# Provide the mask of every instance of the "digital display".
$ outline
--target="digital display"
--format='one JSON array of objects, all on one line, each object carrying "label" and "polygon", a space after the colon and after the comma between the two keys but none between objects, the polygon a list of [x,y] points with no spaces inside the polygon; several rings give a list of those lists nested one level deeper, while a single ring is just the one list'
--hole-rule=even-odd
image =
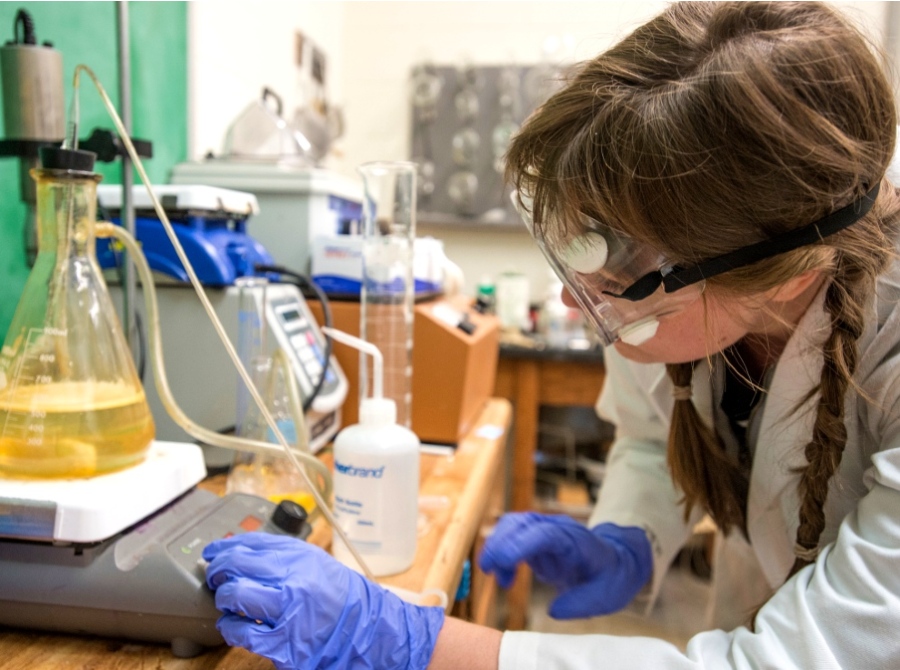
[{"label": "digital display", "polygon": [[287,310],[281,314],[283,321],[288,322],[293,321],[300,318],[300,313],[296,310]]}]

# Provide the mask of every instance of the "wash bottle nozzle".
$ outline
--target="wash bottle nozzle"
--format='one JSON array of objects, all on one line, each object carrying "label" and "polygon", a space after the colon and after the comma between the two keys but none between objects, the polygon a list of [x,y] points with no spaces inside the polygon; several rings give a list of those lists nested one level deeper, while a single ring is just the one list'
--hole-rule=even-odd
[{"label": "wash bottle nozzle", "polygon": [[336,329],[324,326],[321,331],[327,336],[341,343],[356,349],[373,357],[373,390],[372,397],[363,399],[359,408],[359,423],[369,425],[396,424],[397,412],[396,404],[392,399],[383,397],[383,356],[379,349],[374,345],[366,341]]}]

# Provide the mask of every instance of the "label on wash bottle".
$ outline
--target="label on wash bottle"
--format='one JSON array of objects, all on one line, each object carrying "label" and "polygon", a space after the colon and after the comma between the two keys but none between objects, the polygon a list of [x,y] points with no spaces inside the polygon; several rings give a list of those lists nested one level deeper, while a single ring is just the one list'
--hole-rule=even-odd
[{"label": "label on wash bottle", "polygon": [[365,458],[364,455],[356,454],[352,463],[335,460],[335,480],[341,478],[341,495],[335,494],[335,516],[342,529],[358,549],[364,553],[380,550],[383,542],[383,524],[378,522],[382,518],[384,483],[386,465],[379,463],[377,458]]}]

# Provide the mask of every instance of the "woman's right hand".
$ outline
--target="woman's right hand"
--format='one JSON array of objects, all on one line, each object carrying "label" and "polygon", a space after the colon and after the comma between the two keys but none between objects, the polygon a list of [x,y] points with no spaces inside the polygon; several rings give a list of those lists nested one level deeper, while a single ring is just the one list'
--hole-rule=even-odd
[{"label": "woman's right hand", "polygon": [[410,604],[338,562],[319,548],[295,538],[265,533],[247,533],[210,543],[203,549],[203,558],[209,561],[206,576],[208,586],[215,591],[216,606],[224,613],[216,625],[229,645],[244,647],[273,661],[279,670],[330,668],[424,670],[429,662],[444,620],[444,611],[437,607],[423,607]]}]

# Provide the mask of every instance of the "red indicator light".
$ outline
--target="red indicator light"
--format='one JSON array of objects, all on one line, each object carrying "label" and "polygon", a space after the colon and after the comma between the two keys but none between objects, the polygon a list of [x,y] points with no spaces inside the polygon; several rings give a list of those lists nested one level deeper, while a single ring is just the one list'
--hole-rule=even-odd
[{"label": "red indicator light", "polygon": [[261,519],[251,515],[249,515],[240,522],[239,526],[244,530],[248,532],[254,531],[258,529],[263,525]]}]

